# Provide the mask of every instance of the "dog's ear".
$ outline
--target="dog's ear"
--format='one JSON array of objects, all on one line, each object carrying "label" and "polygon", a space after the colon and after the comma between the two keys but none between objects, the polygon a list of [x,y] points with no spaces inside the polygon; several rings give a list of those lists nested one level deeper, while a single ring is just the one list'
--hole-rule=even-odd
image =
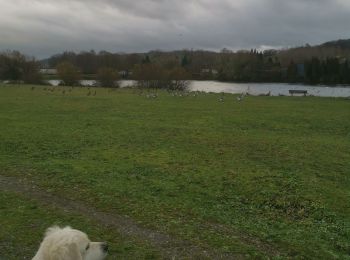
[{"label": "dog's ear", "polygon": [[46,237],[52,234],[61,229],[59,226],[53,226],[49,228],[48,228],[45,233],[45,237]]}]

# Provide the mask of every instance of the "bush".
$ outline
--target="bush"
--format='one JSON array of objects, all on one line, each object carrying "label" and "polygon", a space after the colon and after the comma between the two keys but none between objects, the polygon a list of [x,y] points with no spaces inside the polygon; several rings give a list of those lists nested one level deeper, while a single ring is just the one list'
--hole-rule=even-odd
[{"label": "bush", "polygon": [[167,73],[161,66],[154,64],[146,63],[144,64],[136,65],[133,71],[133,75],[134,79],[138,81],[137,86],[141,88],[153,88],[157,89],[166,88],[168,84],[168,80]]},{"label": "bush", "polygon": [[169,89],[174,90],[183,91],[188,90],[189,84],[190,83],[188,79],[190,79],[190,76],[185,69],[181,68],[175,68],[169,72],[169,77],[171,81],[171,83],[169,87]]},{"label": "bush", "polygon": [[68,62],[62,62],[64,63],[60,63],[57,67],[57,71],[58,75],[65,85],[73,86],[75,85],[79,85],[79,81],[81,77],[80,78],[80,73],[77,67],[72,64]]},{"label": "bush", "polygon": [[100,86],[105,87],[119,87],[118,79],[119,80],[119,73],[111,68],[102,68],[98,70],[97,76],[97,80]]},{"label": "bush", "polygon": [[36,62],[34,58],[29,58],[17,51],[11,51],[5,52],[0,54],[0,79],[7,80],[14,82],[22,82],[26,83],[35,84],[41,83],[41,75],[39,71],[40,66],[38,62]]},{"label": "bush", "polygon": [[34,60],[32,60],[25,63],[24,66],[22,78],[24,82],[24,83],[33,84],[41,84],[42,82],[42,75],[41,75],[39,70],[40,66],[39,63]]},{"label": "bush", "polygon": [[171,70],[167,70],[156,64],[143,64],[141,65],[137,65],[134,69],[134,79],[138,81],[137,86],[143,88],[167,89],[170,90],[187,90],[189,83],[188,79],[191,78],[184,68],[176,68]]}]

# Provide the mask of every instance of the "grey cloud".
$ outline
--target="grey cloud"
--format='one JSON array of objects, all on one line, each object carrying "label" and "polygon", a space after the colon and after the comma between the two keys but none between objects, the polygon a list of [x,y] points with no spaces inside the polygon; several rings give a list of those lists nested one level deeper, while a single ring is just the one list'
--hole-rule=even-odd
[{"label": "grey cloud", "polygon": [[334,39],[343,38],[350,38],[350,1],[346,0],[211,0],[141,0],[137,1],[123,0],[54,0],[0,0],[0,50],[11,49],[17,49],[26,53],[42,57],[66,50],[73,50],[77,51],[90,49],[129,52],[156,49],[171,50],[169,49],[198,48],[216,50],[226,47],[234,49],[245,48],[253,48],[261,46],[293,46],[306,43],[315,44]]}]

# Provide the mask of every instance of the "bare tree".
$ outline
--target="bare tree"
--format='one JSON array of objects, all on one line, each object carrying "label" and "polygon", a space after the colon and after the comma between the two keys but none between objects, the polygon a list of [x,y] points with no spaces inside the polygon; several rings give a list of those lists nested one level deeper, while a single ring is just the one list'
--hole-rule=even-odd
[{"label": "bare tree", "polygon": [[169,89],[174,90],[184,91],[188,89],[189,83],[190,75],[185,69],[178,67],[179,68],[175,68],[169,72],[169,78],[171,81],[171,85],[170,83]]},{"label": "bare tree", "polygon": [[73,86],[79,84],[80,74],[80,73],[77,67],[72,64],[68,62],[61,62],[57,67],[57,71],[58,75],[65,85]]},{"label": "bare tree", "polygon": [[111,68],[109,68],[105,67],[107,68],[102,68],[98,70],[97,76],[97,80],[100,86],[105,87],[119,87],[118,81],[119,79],[119,75],[117,71]]}]

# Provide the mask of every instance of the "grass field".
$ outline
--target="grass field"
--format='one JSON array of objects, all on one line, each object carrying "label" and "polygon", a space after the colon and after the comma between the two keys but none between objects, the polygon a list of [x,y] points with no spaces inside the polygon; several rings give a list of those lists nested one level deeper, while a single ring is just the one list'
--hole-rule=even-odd
[{"label": "grass field", "polygon": [[[56,196],[84,203],[106,213],[127,216],[142,228],[159,232],[208,250],[242,258],[313,258],[317,259],[350,258],[350,101],[345,99],[306,97],[248,97],[240,103],[234,95],[225,95],[224,102],[219,102],[220,94],[201,94],[197,96],[175,97],[161,91],[157,99],[149,99],[129,89],[116,90],[96,89],[96,96],[87,96],[88,90],[83,88],[50,91],[44,86],[0,86],[0,176],[11,176],[35,184],[40,189]],[[101,226],[85,215],[73,215],[42,205],[29,196],[0,191],[0,259],[31,259],[37,248],[44,230],[52,224],[68,224],[86,231],[94,240],[107,240],[111,245],[111,259],[143,259],[164,258],[161,249],[145,240],[129,237],[117,230]]]}]

